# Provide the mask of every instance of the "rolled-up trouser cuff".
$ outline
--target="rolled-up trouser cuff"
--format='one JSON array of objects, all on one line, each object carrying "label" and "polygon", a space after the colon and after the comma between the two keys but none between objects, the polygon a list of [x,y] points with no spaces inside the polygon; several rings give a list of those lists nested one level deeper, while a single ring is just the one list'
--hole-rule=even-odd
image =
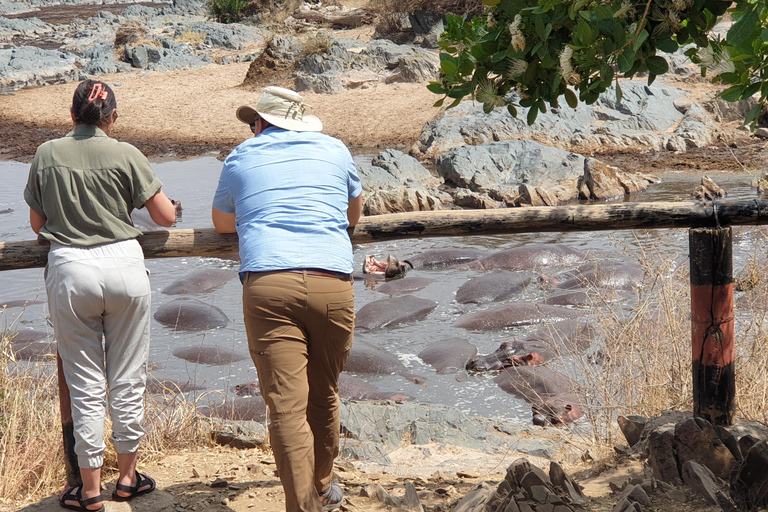
[{"label": "rolled-up trouser cuff", "polygon": [[103,455],[99,455],[95,456],[78,456],[78,464],[80,468],[91,468],[89,469],[97,468],[101,468],[103,465]]},{"label": "rolled-up trouser cuff", "polygon": [[139,447],[140,439],[136,440],[116,441],[112,437],[111,441],[112,440],[116,453],[121,454],[132,453],[137,452]]}]

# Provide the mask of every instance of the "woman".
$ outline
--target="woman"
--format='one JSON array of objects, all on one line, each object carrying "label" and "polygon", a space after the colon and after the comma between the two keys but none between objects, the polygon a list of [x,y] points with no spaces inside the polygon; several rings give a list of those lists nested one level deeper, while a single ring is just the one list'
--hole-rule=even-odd
[{"label": "woman", "polygon": [[150,288],[142,250],[136,238],[142,233],[132,225],[130,214],[133,209],[145,207],[158,225],[169,227],[175,222],[175,207],[162,191],[160,183],[146,157],[132,145],[117,141],[109,136],[118,117],[114,92],[103,82],[88,80],[79,84],[74,94],[71,110],[74,129],[64,137],[44,143],[38,147],[23,196],[30,207],[30,223],[34,232],[51,243],[45,275],[50,314],[71,399],[76,453],[83,485],[66,488],[60,497],[62,507],[77,510],[104,510],[101,495],[101,467],[103,463],[105,410],[108,402],[113,425],[111,438],[118,456],[119,475],[113,500],[126,501],[156,489],[154,480],[136,471],[137,451],[143,434],[143,395],[146,383],[150,325]]}]

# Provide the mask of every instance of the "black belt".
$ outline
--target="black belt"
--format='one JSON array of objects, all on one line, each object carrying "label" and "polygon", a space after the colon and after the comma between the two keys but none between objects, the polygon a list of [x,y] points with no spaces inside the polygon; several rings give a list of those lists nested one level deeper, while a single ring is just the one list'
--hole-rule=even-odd
[{"label": "black belt", "polygon": [[334,271],[330,271],[321,269],[292,269],[286,271],[293,273],[298,273],[302,274],[306,272],[307,275],[319,276],[324,277],[331,277],[340,279],[346,281],[352,281],[352,276],[353,275]]}]

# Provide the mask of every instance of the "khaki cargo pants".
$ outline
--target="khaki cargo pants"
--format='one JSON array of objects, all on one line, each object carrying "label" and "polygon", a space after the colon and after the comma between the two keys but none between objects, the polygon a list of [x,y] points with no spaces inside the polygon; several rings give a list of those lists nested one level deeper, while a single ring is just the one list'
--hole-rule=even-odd
[{"label": "khaki cargo pants", "polygon": [[244,317],[250,352],[258,373],[260,389],[268,407],[270,440],[275,455],[277,468],[285,492],[286,512],[322,512],[319,494],[328,490],[332,477],[333,463],[339,452],[340,418],[338,391],[338,379],[353,343],[354,319],[354,295],[352,282],[333,277],[312,275],[299,271],[279,271],[275,272],[247,272],[244,278],[243,297]]}]

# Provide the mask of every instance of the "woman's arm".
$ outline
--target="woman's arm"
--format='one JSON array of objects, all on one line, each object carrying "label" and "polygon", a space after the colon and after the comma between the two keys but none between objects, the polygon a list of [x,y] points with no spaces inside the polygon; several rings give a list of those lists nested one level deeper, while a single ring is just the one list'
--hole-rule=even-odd
[{"label": "woman's arm", "polygon": [[160,226],[166,227],[170,227],[176,222],[176,207],[167,197],[161,189],[144,203],[153,221]]},{"label": "woman's arm", "polygon": [[47,220],[45,216],[41,215],[34,210],[30,208],[30,224],[33,231],[38,235],[40,230],[43,227]]},{"label": "woman's arm", "polygon": [[218,233],[236,233],[236,213],[227,213],[217,209],[218,208],[212,207],[212,220],[215,228]]}]

